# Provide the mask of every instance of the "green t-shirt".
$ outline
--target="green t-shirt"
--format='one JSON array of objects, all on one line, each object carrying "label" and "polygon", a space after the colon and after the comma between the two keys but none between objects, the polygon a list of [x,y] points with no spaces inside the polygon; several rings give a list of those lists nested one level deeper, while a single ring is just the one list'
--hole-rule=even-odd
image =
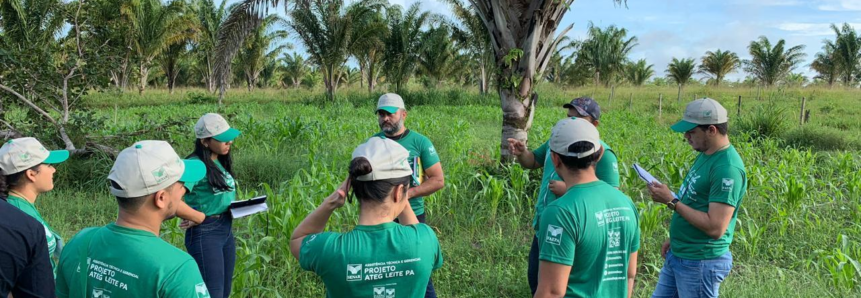
[{"label": "green t-shirt", "polygon": [[[535,213],[533,221],[533,227],[535,231],[539,231],[539,218],[546,206],[558,198],[549,188],[550,182],[554,180],[561,181],[561,177],[556,173],[555,168],[552,162],[549,147],[549,140],[533,151],[535,161],[543,166],[543,173],[538,198],[536,201]],[[618,160],[613,150],[605,143],[601,141],[602,146],[605,150],[604,154],[596,165],[596,174],[599,180],[603,181],[616,188],[620,187],[620,177],[618,169]]]},{"label": "green t-shirt", "polygon": [[627,273],[630,254],[639,250],[640,236],[637,210],[630,198],[604,181],[596,181],[571,187],[562,197],[548,205],[542,216],[538,236],[540,252],[539,260],[572,266],[565,297],[627,297]]},{"label": "green t-shirt", "polygon": [[670,224],[670,231],[671,249],[674,255],[680,258],[695,260],[714,259],[726,253],[732,241],[738,211],[747,189],[747,180],[745,167],[743,161],[733,145],[711,155],[699,154],[683,182],[678,194],[681,202],[693,209],[708,213],[709,203],[722,203],[736,207],[727,229],[723,236],[717,240],[713,239],[704,232],[694,226],[677,213],[673,214]]},{"label": "green t-shirt", "polygon": [[[214,163],[221,171],[225,178],[225,182],[231,188],[226,191],[218,190],[211,186],[207,178],[205,177],[197,182],[193,187],[193,191],[185,195],[185,202],[191,207],[203,213],[207,216],[217,215],[223,213],[228,210],[229,205],[236,200],[236,182],[232,175],[226,171],[222,165],[215,159]],[[191,159],[199,159],[196,157],[191,157]]]},{"label": "green t-shirt", "polygon": [[322,278],[327,290],[327,297],[332,298],[340,297],[373,298],[423,297],[432,271],[441,267],[444,262],[439,242],[433,230],[425,224],[419,224],[404,226],[394,222],[371,226],[356,226],[354,230],[344,234],[328,232],[306,236],[303,241],[299,260],[302,268],[314,272]]},{"label": "green t-shirt", "polygon": [[[440,159],[434,146],[428,138],[414,131],[408,130],[398,139],[392,139],[405,148],[409,153],[409,163],[413,170],[415,186],[419,185],[424,179],[424,171],[440,162]],[[411,206],[414,212],[417,216],[425,213],[424,201],[422,197],[414,197],[409,200]],[[385,134],[381,132],[374,135],[373,137],[381,137],[386,138]]]},{"label": "green t-shirt", "polygon": [[61,298],[70,297],[82,297],[81,292],[86,293],[87,297],[138,297],[142,298],[163,297],[192,298],[208,298],[209,294],[196,263],[190,255],[166,242],[150,232],[124,227],[111,223],[104,227],[86,228],[71,239],[60,260],[56,288],[57,296]]},{"label": "green t-shirt", "polygon": [[58,260],[63,246],[63,241],[59,234],[53,231],[53,230],[43,218],[34,205],[25,199],[15,196],[10,195],[6,198],[8,203],[34,218],[44,226],[45,232],[47,239],[48,252],[54,273],[56,279],[57,267],[56,258]]}]

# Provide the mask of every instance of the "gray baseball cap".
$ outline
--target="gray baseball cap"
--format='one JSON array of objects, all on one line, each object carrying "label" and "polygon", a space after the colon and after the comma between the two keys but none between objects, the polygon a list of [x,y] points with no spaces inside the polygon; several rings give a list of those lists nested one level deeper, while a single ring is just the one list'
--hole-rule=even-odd
[{"label": "gray baseball cap", "polygon": [[589,97],[581,97],[579,98],[573,99],[570,103],[563,105],[563,108],[571,109],[572,108],[577,110],[579,114],[592,117],[594,120],[598,120],[601,116],[601,110],[599,105],[596,101]]},{"label": "gray baseball cap", "polygon": [[110,171],[108,178],[121,188],[116,188],[111,184],[110,191],[113,195],[124,198],[133,198],[152,194],[169,186],[178,181],[183,182],[186,188],[191,191],[195,183],[203,178],[206,174],[206,166],[199,160],[184,160],[179,157],[170,144],[164,141],[141,141],[121,151]]},{"label": "gray baseball cap", "polygon": [[400,109],[405,109],[404,101],[398,94],[392,93],[386,93],[381,96],[378,100],[376,112],[382,110],[392,114],[396,113]]},{"label": "gray baseball cap", "polygon": [[[600,140],[600,136],[596,127],[591,123],[581,118],[564,118],[558,122],[552,129],[550,143],[549,142],[550,149],[560,155],[581,158],[591,155],[601,150],[602,146]],[[570,152],[569,148],[572,144],[585,141],[592,144],[593,148],[584,152]]]},{"label": "gray baseball cap", "polygon": [[30,137],[11,139],[0,148],[0,174],[5,175],[9,175],[21,172],[40,164],[58,164],[63,162],[69,158],[70,153],[66,150],[62,150],[48,151],[37,139]]},{"label": "gray baseball cap", "polygon": [[709,98],[704,98],[695,100],[687,105],[682,120],[671,126],[674,131],[683,133],[689,131],[699,125],[709,125],[727,123],[728,121],[728,115],[727,111],[720,103],[713,99]]},{"label": "gray baseball cap", "polygon": [[240,135],[240,131],[231,127],[225,119],[221,115],[214,113],[207,113],[200,118],[194,127],[196,138],[200,139],[211,138],[221,142],[230,142]]},{"label": "gray baseball cap", "polygon": [[414,174],[408,162],[409,152],[402,146],[391,139],[379,137],[373,137],[356,148],[352,154],[352,158],[363,157],[369,161],[372,169],[371,173],[355,178],[360,181],[373,181],[411,176]]}]

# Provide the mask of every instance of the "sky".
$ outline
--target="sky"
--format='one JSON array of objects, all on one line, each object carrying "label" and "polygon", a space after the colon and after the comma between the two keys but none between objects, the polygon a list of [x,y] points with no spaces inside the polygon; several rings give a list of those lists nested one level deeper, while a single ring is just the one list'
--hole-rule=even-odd
[{"label": "sky", "polygon": [[[628,57],[632,60],[645,59],[650,63],[658,76],[664,76],[667,64],[674,58],[701,58],[706,51],[729,50],[737,53],[741,59],[749,59],[747,46],[760,36],[766,36],[774,44],[780,39],[785,39],[788,46],[804,45],[807,56],[803,64],[795,70],[811,78],[816,74],[809,69],[809,64],[817,52],[821,51],[823,39],[833,39],[835,35],[829,27],[831,23],[847,23],[861,30],[861,0],[628,0],[627,7],[617,5],[611,0],[576,0],[564,17],[559,30],[572,23],[574,27],[567,35],[573,40],[585,40],[589,22],[603,28],[612,25],[626,28],[631,36],[637,36],[638,44]],[[423,10],[451,17],[449,4],[439,0],[388,0],[392,4],[398,4],[407,7],[419,1]],[[291,39],[295,51],[304,54],[304,49],[298,39]],[[727,76],[731,80],[745,78],[745,73],[737,72]],[[283,8],[277,8],[278,13],[283,15]]]}]

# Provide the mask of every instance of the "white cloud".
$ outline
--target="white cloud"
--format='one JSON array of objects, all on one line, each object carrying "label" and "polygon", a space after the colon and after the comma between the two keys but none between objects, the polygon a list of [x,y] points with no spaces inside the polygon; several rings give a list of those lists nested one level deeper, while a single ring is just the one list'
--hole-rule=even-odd
[{"label": "white cloud", "polygon": [[820,0],[819,2],[818,9],[826,11],[861,11],[861,1],[857,0]]},{"label": "white cloud", "polygon": [[[786,31],[792,32],[792,35],[801,36],[821,36],[834,35],[834,33],[830,26],[831,26],[831,23],[811,23],[789,22],[781,23],[773,27],[781,30]],[[861,23],[850,23],[850,25],[856,28],[861,28]]]}]

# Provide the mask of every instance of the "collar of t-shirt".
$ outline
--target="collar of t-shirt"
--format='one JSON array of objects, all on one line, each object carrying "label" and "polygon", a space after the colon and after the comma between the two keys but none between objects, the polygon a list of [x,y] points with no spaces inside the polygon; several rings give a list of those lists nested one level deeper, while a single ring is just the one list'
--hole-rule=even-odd
[{"label": "collar of t-shirt", "polygon": [[367,231],[377,231],[389,229],[399,226],[401,224],[394,222],[389,222],[385,223],[376,225],[357,225],[354,230]]},{"label": "collar of t-shirt", "polygon": [[115,223],[111,223],[105,226],[109,230],[116,233],[134,236],[151,237],[156,237],[156,235],[151,232],[132,228],[120,226]]},{"label": "collar of t-shirt", "polygon": [[410,130],[408,129],[404,131],[405,132],[397,136],[387,136],[385,137],[394,141],[397,141],[407,136],[410,132]]}]

